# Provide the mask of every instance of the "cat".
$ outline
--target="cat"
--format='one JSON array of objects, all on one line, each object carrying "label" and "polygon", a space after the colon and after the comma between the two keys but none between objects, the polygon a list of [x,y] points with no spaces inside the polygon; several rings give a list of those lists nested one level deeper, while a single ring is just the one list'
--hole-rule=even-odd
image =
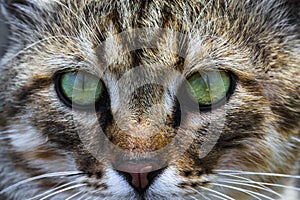
[{"label": "cat", "polygon": [[0,67],[0,199],[11,200],[36,199],[92,200],[101,199],[105,200],[126,199],[136,200],[217,199],[231,200],[270,199],[299,200],[298,166],[300,138],[300,31],[298,18],[299,4],[275,0],[185,0],[181,1],[157,0],[148,1],[112,0],[2,0],[1,7],[9,28],[9,42]]}]

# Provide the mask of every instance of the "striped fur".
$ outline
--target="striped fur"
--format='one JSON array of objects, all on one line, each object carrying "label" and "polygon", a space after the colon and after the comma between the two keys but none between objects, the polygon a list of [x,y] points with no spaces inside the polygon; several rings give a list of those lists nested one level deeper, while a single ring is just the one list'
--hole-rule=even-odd
[{"label": "striped fur", "polygon": [[[179,199],[220,199],[251,199],[268,197],[278,199],[288,184],[294,185],[293,195],[283,196],[282,199],[296,200],[298,186],[288,182],[296,180],[300,140],[300,44],[299,25],[286,1],[268,0],[255,1],[247,0],[220,0],[148,1],[112,0],[108,1],[94,0],[1,0],[2,9],[10,26],[9,47],[1,61],[0,76],[0,198],[12,200],[36,198],[41,199],[129,199],[134,200]],[[235,90],[225,104],[209,111],[200,111],[196,109],[185,110],[186,98],[178,93],[186,78],[196,71],[203,72],[212,70],[223,70],[233,72],[236,82]],[[57,74],[63,71],[80,69],[94,75],[103,81],[107,89],[106,104],[96,112],[86,112],[68,107],[59,98],[55,88]],[[138,193],[115,168],[116,163],[133,159],[150,159],[158,162],[163,171],[143,194]],[[251,187],[242,185],[239,190],[228,187],[230,178],[241,184],[247,178],[257,182],[282,185],[282,187],[270,187],[272,191],[256,183]],[[233,179],[234,173],[220,170],[235,170],[256,173],[243,175],[241,179]],[[22,184],[18,181],[43,175],[49,176]],[[282,174],[291,174],[292,179],[283,178]],[[266,177],[258,173],[270,173]]]}]

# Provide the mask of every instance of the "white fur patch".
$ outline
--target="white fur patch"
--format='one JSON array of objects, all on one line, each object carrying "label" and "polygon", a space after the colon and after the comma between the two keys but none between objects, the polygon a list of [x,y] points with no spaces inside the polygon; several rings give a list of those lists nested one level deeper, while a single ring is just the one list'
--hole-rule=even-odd
[{"label": "white fur patch", "polygon": [[52,9],[51,5],[55,4],[57,2],[61,3],[60,2],[62,1],[58,0],[29,0],[27,1],[33,4],[38,6],[36,7],[39,7],[50,10]]},{"label": "white fur patch", "polygon": [[150,186],[146,194],[146,199],[148,200],[152,200],[154,195],[155,199],[177,199],[177,197],[180,199],[183,197],[176,196],[169,196],[173,193],[174,194],[181,195],[180,189],[176,186],[184,180],[178,175],[177,170],[175,167],[169,167],[154,181],[153,185]]},{"label": "white fur patch", "polygon": [[16,150],[17,151],[21,152],[35,150],[35,148],[47,142],[47,138],[37,131],[34,127],[27,125],[20,124],[16,124],[12,127],[10,127],[11,132],[9,135],[10,140],[11,138],[11,143]]},{"label": "white fur patch", "polygon": [[108,200],[117,199],[135,199],[137,198],[135,193],[132,187],[128,184],[126,180],[114,170],[109,168],[105,172],[106,175],[105,176],[103,182],[104,183],[108,186],[109,189],[102,192],[104,193],[101,193],[108,197],[107,198],[103,198]]}]

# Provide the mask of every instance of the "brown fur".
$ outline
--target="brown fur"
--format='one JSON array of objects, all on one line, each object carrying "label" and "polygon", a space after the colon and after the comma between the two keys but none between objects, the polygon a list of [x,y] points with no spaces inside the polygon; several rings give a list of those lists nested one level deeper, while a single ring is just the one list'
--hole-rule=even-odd
[{"label": "brown fur", "polygon": [[[0,170],[0,197],[8,199],[26,199],[42,193],[52,186],[74,181],[88,185],[52,196],[61,200],[82,191],[77,197],[108,199],[202,199],[204,195],[214,200],[209,190],[221,191],[235,199],[247,199],[252,197],[244,193],[226,188],[220,190],[214,183],[228,177],[220,175],[218,170],[235,170],[255,172],[274,173],[273,176],[252,175],[243,177],[260,182],[287,184],[287,180],[274,174],[292,174],[299,156],[300,118],[300,53],[299,26],[285,1],[266,0],[260,1],[235,0],[199,1],[102,1],[84,0],[36,1],[4,0],[3,5],[11,32],[9,48],[1,63],[0,98],[1,151]],[[202,71],[225,70],[234,74],[235,86],[233,93],[223,105],[211,110],[186,109],[180,92],[186,78],[198,71]],[[103,102],[95,112],[73,109],[64,104],[55,90],[57,73],[79,69],[94,75],[103,81],[107,90]],[[129,184],[125,193],[116,193],[123,190],[126,182],[122,175],[115,175],[118,164],[130,160],[151,160],[164,170],[150,188],[143,194],[133,190]],[[44,173],[79,170],[78,180],[68,176],[59,180],[48,178],[28,183],[32,191],[22,186],[14,189],[21,192],[6,191],[7,186],[22,180]],[[247,187],[241,187],[276,198],[271,192]],[[216,141],[212,149],[202,149],[202,145]],[[117,186],[109,177],[119,177]],[[158,185],[161,179],[164,187]],[[274,191],[282,191],[274,186]]]}]

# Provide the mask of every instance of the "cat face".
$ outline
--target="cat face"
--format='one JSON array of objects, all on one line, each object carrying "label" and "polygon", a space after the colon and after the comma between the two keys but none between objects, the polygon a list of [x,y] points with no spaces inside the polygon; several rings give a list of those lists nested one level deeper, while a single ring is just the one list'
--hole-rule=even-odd
[{"label": "cat face", "polygon": [[[82,0],[76,1],[49,0],[39,1],[4,1],[2,6],[10,26],[10,45],[1,63],[0,94],[1,159],[0,164],[0,197],[11,199],[150,199],[229,199],[278,198],[289,176],[284,174],[291,174],[299,154],[299,118],[300,112],[299,89],[299,38],[296,27],[292,25],[285,6],[273,1],[250,2],[246,1],[199,1],[179,2],[157,1],[150,2],[114,1],[107,2]],[[267,188],[273,184],[283,184],[279,187]]]}]

